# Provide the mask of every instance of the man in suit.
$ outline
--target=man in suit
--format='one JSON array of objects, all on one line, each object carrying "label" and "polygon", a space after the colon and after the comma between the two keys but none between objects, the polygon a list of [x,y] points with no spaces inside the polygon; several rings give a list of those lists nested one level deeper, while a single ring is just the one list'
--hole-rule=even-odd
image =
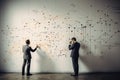
[{"label": "man in suit", "polygon": [[23,61],[22,71],[22,75],[26,74],[25,73],[25,67],[27,63],[27,76],[33,75],[30,73],[30,72],[31,58],[32,58],[31,54],[31,50],[33,52],[37,50],[38,46],[37,45],[35,49],[33,49],[29,46],[30,44],[30,40],[26,40],[26,45],[24,45],[22,50],[24,54],[23,57],[24,60]]},{"label": "man in suit", "polygon": [[70,55],[72,59],[73,66],[74,72],[75,73],[70,76],[78,76],[79,70],[79,66],[78,62],[79,54],[80,43],[77,42],[75,37],[73,37],[70,42],[69,46],[69,50],[73,50],[71,51],[71,55]]}]

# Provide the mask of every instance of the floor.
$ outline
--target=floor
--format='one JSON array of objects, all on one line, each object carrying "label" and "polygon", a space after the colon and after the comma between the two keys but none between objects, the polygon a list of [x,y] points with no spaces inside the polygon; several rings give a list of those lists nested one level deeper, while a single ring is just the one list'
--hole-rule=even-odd
[{"label": "floor", "polygon": [[120,80],[120,74],[119,73],[115,74],[111,73],[107,74],[109,73],[105,74],[81,74],[77,77],[74,77],[69,74],[32,74],[34,75],[27,77],[29,76],[22,76],[21,73],[0,73],[0,80]]}]

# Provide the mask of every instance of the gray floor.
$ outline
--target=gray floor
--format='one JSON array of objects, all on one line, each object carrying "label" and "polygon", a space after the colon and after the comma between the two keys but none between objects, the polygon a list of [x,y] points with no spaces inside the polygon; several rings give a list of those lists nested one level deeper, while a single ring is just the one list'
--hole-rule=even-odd
[{"label": "gray floor", "polygon": [[108,74],[81,74],[77,77],[70,76],[70,74],[32,74],[34,75],[27,77],[29,76],[22,76],[21,73],[1,73],[0,76],[0,80],[120,80],[120,74],[118,73],[114,74],[108,73],[110,74],[106,73]]}]

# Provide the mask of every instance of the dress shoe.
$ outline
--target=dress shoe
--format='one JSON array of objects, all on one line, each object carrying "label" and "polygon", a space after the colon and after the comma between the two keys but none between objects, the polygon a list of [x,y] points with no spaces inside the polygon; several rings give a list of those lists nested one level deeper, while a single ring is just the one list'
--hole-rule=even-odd
[{"label": "dress shoe", "polygon": [[27,74],[27,76],[32,76],[32,74]]},{"label": "dress shoe", "polygon": [[71,74],[71,76],[78,76],[78,74]]}]

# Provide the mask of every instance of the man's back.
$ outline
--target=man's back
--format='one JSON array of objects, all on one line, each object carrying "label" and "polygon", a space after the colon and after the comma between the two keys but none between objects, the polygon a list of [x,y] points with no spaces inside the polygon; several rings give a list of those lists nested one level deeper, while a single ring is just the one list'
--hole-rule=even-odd
[{"label": "man's back", "polygon": [[23,48],[23,54],[24,52],[23,58],[26,59],[31,59],[30,47],[28,45],[24,45]]}]

